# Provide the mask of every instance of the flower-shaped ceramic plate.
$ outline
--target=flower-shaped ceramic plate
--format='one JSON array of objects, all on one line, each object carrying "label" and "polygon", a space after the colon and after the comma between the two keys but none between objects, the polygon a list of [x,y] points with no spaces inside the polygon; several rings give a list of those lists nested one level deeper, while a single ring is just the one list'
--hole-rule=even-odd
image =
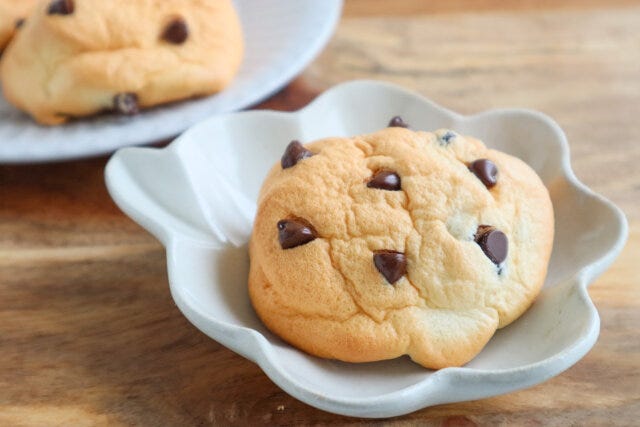
[{"label": "flower-shaped ceramic plate", "polygon": [[240,71],[230,86],[220,93],[212,96],[165,105],[144,111],[133,117],[106,115],[78,120],[64,125],[52,127],[39,126],[27,115],[19,111],[7,103],[0,92],[0,163],[20,163],[68,159],[108,153],[125,146],[149,143],[173,137],[194,124],[214,114],[236,111],[258,102],[279,89],[302,70],[314,58],[329,39],[339,19],[343,0],[233,0],[242,23],[245,45],[245,55]]},{"label": "flower-shaped ceramic plate", "polygon": [[[570,169],[568,145],[561,129],[552,120],[539,113],[523,110],[497,110],[466,117],[444,109],[419,96],[388,84],[369,81],[356,81],[334,87],[298,113],[251,111],[213,117],[193,127],[164,149],[126,148],[117,152],[106,166],[106,181],[112,197],[124,211],[166,245],[170,289],[178,307],[197,328],[224,345],[258,364],[273,381],[291,395],[311,405],[332,412],[354,416],[386,417],[404,414],[430,405],[483,398],[531,386],[561,373],[584,356],[594,344],[599,332],[599,318],[585,287],[613,261],[626,241],[627,223],[619,209],[581,184]],[[398,113],[417,129],[434,130],[442,127],[478,137],[490,146],[521,158],[537,171],[550,191],[555,211],[556,235],[547,281],[535,304],[515,323],[497,332],[480,354],[464,367],[430,371],[405,358],[374,363],[352,364],[317,358],[296,350],[270,333],[253,312],[247,292],[248,257],[246,248],[259,189],[268,169],[278,160],[290,139],[309,141],[328,136],[344,136],[377,131]]]}]

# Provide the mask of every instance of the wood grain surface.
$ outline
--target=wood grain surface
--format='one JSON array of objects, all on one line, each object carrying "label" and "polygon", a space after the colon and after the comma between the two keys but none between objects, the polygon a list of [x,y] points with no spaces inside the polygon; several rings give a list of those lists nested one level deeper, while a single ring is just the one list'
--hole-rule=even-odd
[{"label": "wood grain surface", "polygon": [[348,79],[369,78],[388,80],[409,87],[456,111],[471,113],[495,107],[525,107],[541,110],[555,118],[569,135],[574,169],[581,180],[622,207],[631,222],[629,242],[612,268],[591,285],[590,292],[602,318],[601,335],[593,350],[572,368],[557,377],[529,389],[484,400],[438,406],[389,420],[361,420],[328,414],[297,401],[279,389],[253,364],[199,333],[178,311],[169,294],[164,253],[160,244],[121,213],[108,196],[103,181],[104,158],[44,165],[0,166],[0,426],[47,426],[140,425],[144,426],[267,425],[425,425],[462,426],[485,425],[637,425],[640,414],[640,56],[640,3],[628,1],[517,2],[457,0],[450,2],[347,0],[344,18],[327,50],[296,80],[258,108],[296,110],[331,85]]}]

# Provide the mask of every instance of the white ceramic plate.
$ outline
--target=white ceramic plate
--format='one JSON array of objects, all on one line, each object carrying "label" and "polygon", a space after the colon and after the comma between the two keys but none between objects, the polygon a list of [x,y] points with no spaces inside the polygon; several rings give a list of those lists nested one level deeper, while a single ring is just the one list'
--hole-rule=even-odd
[{"label": "white ceramic plate", "polygon": [[[578,182],[570,167],[568,146],[562,130],[550,119],[537,112],[521,110],[497,110],[466,117],[444,109],[415,94],[380,82],[361,81],[343,84],[328,91],[303,110],[293,113],[253,111],[213,117],[191,128],[165,149],[128,148],[117,151],[106,167],[106,180],[110,193],[120,208],[166,245],[171,292],[179,308],[192,323],[210,337],[260,365],[267,375],[288,393],[313,406],[336,413],[367,417],[388,417],[403,414],[434,404],[483,398],[531,386],[562,372],[584,356],[594,344],[599,332],[599,318],[585,287],[613,261],[626,241],[627,222],[619,209]],[[290,139],[309,141],[328,136],[343,136],[372,132],[382,127],[397,113],[418,129],[433,130],[444,127],[481,138],[492,147],[522,158],[536,170],[550,190],[555,210],[556,236],[546,284],[536,303],[517,322],[497,332],[483,351],[465,367],[430,371],[405,358],[377,363],[351,364],[316,358],[294,349],[267,331],[253,312],[247,293],[248,258],[246,246],[258,192],[267,170],[278,160]]]},{"label": "white ceramic plate", "polygon": [[63,126],[47,127],[37,125],[31,118],[12,107],[0,96],[0,163],[38,162],[43,161],[69,159],[112,152],[119,147],[149,143],[175,136],[192,125],[214,114],[235,111],[256,103],[279,89],[302,70],[319,52],[329,39],[340,17],[342,0],[234,0],[242,22],[246,46],[245,58],[239,74],[230,87],[219,94],[206,98],[167,105],[146,111],[135,117],[104,116],[80,120]]}]

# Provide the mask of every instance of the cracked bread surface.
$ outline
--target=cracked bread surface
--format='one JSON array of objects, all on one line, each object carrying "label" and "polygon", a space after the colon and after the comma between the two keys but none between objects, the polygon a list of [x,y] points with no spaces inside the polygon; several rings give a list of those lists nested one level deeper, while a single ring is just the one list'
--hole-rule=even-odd
[{"label": "cracked bread surface", "polygon": [[4,95],[10,103],[33,116],[36,121],[50,125],[61,124],[73,118],[117,110],[121,106],[116,97],[127,94],[129,107],[121,113],[132,114],[141,109],[178,100],[219,92],[229,84],[239,69],[243,53],[243,42],[240,24],[231,0],[179,0],[173,1],[151,0],[112,0],[106,1],[88,0],[40,1],[34,11],[3,54],[0,72]]},{"label": "cracked bread surface", "polygon": [[[352,362],[377,361],[407,355],[420,364],[431,369],[463,365],[479,353],[497,329],[514,321],[530,306],[544,282],[553,239],[553,208],[546,188],[534,171],[519,159],[488,148],[480,141],[441,130],[434,133],[391,127],[375,133],[349,138],[329,138],[305,145],[314,155],[300,160],[295,166],[284,169],[278,164],[271,169],[261,189],[250,247],[249,294],[256,312],[270,330],[293,345],[313,355]],[[282,249],[276,224],[284,219],[301,218],[313,227],[317,238],[296,247]],[[482,225],[491,225],[505,234],[510,246],[505,260],[497,265],[488,257],[474,237]],[[372,262],[375,252],[392,250],[406,256],[406,274],[391,285]],[[477,159],[491,159],[499,171],[497,184],[489,189],[468,167]],[[382,170],[395,172],[402,182],[399,192],[367,187],[373,175]]]}]

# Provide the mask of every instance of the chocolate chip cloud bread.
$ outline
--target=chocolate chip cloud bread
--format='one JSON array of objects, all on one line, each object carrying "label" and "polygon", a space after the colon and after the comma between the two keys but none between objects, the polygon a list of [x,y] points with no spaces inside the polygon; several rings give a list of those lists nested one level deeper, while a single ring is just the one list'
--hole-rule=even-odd
[{"label": "chocolate chip cloud bread", "polygon": [[218,92],[228,85],[238,70],[243,52],[242,34],[238,18],[230,0],[51,0],[40,2],[4,53],[0,67],[0,76],[5,97],[17,107],[31,114],[38,122],[51,125],[63,123],[71,118],[95,114],[106,110],[127,114],[137,113],[139,109],[181,99]]},{"label": "chocolate chip cloud bread", "polygon": [[389,127],[376,133],[348,138],[328,138],[304,146],[294,140],[287,148],[279,164],[271,169],[261,189],[250,247],[249,291],[254,308],[267,327],[285,340],[310,354],[354,363],[395,358],[406,354],[428,369],[463,365],[478,354],[497,329],[510,324],[530,306],[543,284],[552,246],[554,227],[552,206],[547,190],[536,173],[521,160],[486,147],[480,140],[443,130],[434,133],[411,131],[401,119],[395,117]]},{"label": "chocolate chip cloud bread", "polygon": [[36,4],[36,0],[0,0],[0,51],[1,53],[13,36],[16,30],[21,27],[27,17]]}]

